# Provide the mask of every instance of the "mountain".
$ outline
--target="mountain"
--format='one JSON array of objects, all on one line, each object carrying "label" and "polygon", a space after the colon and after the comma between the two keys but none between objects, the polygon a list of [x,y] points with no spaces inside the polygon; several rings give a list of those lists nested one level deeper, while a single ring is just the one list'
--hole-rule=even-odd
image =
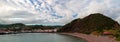
[{"label": "mountain", "polygon": [[106,30],[111,29],[119,29],[120,27],[120,26],[117,22],[110,18],[101,14],[102,13],[96,13],[92,14],[82,19],[79,18],[74,20],[71,22],[67,24],[57,31],[60,32],[75,32],[86,33],[90,33],[97,30],[98,31],[103,31],[104,29],[108,29]]}]

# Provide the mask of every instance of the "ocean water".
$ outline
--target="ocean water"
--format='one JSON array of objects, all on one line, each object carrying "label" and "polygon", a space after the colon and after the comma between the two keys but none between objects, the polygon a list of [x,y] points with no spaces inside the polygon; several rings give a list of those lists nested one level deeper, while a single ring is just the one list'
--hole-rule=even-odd
[{"label": "ocean water", "polygon": [[64,35],[53,33],[21,33],[19,34],[14,34],[4,35],[0,35],[0,42],[86,42],[86,40],[74,37],[70,36]]}]

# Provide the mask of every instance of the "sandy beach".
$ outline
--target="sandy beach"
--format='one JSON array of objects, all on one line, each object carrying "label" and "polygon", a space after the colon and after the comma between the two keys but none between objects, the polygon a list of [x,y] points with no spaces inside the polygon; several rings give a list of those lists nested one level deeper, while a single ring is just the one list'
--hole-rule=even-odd
[{"label": "sandy beach", "polygon": [[89,35],[78,33],[60,33],[63,34],[73,36],[81,38],[87,40],[89,42],[118,42],[116,41],[115,40],[114,38],[110,38],[106,36],[101,36]]}]

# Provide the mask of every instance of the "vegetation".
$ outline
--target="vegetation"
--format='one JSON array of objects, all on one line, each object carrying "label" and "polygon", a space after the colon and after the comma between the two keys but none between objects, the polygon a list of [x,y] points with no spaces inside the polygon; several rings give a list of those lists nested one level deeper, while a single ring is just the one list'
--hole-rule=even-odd
[{"label": "vegetation", "polygon": [[77,32],[90,34],[91,32],[96,31],[103,32],[103,30],[116,29],[120,29],[120,25],[115,21],[110,18],[103,15],[99,13],[94,13],[96,14],[92,14],[82,19],[79,18],[74,20],[71,22],[62,27],[63,28],[57,31],[60,32]]},{"label": "vegetation", "polygon": [[50,29],[61,28],[61,26],[50,26],[38,25],[26,25],[22,23],[15,23],[13,24],[6,24],[8,25],[1,24],[0,26],[0,30],[5,30],[6,31],[10,30],[11,31],[15,31],[28,30],[32,30],[39,29],[43,30],[46,29]]},{"label": "vegetation", "polygon": [[116,37],[116,40],[120,40],[120,26],[117,22],[110,18],[99,13],[96,13],[92,14],[82,19],[79,18],[74,20],[71,22],[67,24],[57,31],[60,32],[76,32],[88,34],[93,34],[98,36],[101,35],[105,35],[102,33],[106,32],[107,33],[108,31],[109,35],[108,36],[112,37]]},{"label": "vegetation", "polygon": [[97,31],[93,31],[91,34],[98,36],[102,34],[101,32]]}]

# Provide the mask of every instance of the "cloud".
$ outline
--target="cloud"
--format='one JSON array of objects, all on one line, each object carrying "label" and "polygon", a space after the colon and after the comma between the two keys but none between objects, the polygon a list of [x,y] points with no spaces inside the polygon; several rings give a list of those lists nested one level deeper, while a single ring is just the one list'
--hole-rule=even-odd
[{"label": "cloud", "polygon": [[102,13],[107,16],[112,18],[120,23],[120,17],[119,12],[120,14],[120,4],[119,2],[120,0],[0,0],[0,23],[6,24],[17,23],[33,24],[46,24],[57,25],[55,24],[63,25],[73,20],[74,19],[79,18],[83,18],[88,15],[92,13]]}]

